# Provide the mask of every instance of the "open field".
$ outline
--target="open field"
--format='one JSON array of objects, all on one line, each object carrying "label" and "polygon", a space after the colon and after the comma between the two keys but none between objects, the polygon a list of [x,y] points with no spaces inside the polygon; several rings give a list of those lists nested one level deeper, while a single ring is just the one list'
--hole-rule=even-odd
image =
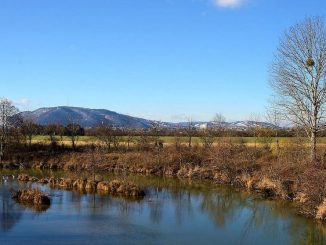
[{"label": "open field", "polygon": [[[224,138],[218,137],[215,139],[215,143],[226,140],[234,144],[244,144],[248,146],[252,146],[256,143],[258,145],[262,145],[268,143],[275,143],[279,140],[280,145],[289,143],[296,144],[299,142],[301,144],[309,144],[309,139],[305,137],[281,137],[277,138],[273,137],[226,137]],[[87,144],[93,144],[100,143],[99,139],[94,136],[78,136],[78,144],[86,145]],[[34,136],[32,142],[35,143],[49,143],[49,136],[43,135]],[[171,144],[175,143],[175,137],[171,136],[161,136],[160,139],[166,144]],[[70,136],[63,136],[62,141],[59,136],[55,137],[58,143],[68,144],[67,145],[71,144]],[[202,144],[202,140],[201,137],[192,137],[192,144]],[[326,137],[319,137],[316,142],[320,145],[326,145]],[[181,143],[186,144],[188,143],[188,137],[181,137],[180,140]],[[122,136],[120,140],[121,144],[127,142],[127,136]],[[131,142],[136,142],[139,137],[135,136]]]}]

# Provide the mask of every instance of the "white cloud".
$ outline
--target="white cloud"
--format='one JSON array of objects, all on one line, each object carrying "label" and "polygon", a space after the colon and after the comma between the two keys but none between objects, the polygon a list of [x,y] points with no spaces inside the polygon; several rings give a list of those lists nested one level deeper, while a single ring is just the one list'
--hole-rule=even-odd
[{"label": "white cloud", "polygon": [[22,98],[17,101],[14,101],[14,103],[19,109],[24,110],[29,110],[32,105],[32,101],[30,99],[26,98]]},{"label": "white cloud", "polygon": [[215,4],[220,7],[226,8],[230,8],[237,7],[243,4],[245,0],[214,0]]},{"label": "white cloud", "polygon": [[31,104],[31,100],[27,98],[21,98],[20,103],[21,105],[26,106],[30,105]]}]

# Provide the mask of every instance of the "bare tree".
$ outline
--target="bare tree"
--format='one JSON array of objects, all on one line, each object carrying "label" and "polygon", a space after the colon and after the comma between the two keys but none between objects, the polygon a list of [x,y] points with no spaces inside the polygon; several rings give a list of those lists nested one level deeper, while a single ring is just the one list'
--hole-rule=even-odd
[{"label": "bare tree", "polygon": [[118,151],[121,142],[122,142],[123,139],[121,135],[121,131],[116,128],[114,128],[113,135],[113,145],[116,151],[117,149]]},{"label": "bare tree", "polygon": [[323,123],[325,118],[326,92],[326,33],[324,24],[321,18],[316,17],[306,19],[301,23],[295,25],[286,32],[280,42],[271,70],[271,85],[277,98],[275,102],[285,119],[297,124],[304,129],[311,142],[311,160],[316,161],[316,137],[318,132],[324,129]]},{"label": "bare tree", "polygon": [[18,110],[9,99],[5,98],[1,98],[0,101],[0,124],[1,128],[0,135],[0,163],[2,160],[5,152],[6,144],[8,143],[9,135],[10,137],[9,132],[10,128],[14,126],[15,124],[14,116],[18,113]]},{"label": "bare tree", "polygon": [[63,150],[64,146],[64,141],[65,127],[59,123],[57,123],[56,126],[57,135],[59,136],[61,144],[61,147]]},{"label": "bare tree", "polygon": [[226,119],[223,115],[224,114],[218,113],[216,113],[213,119],[214,128],[217,132],[219,137],[221,137],[222,136],[225,129]]},{"label": "bare tree", "polygon": [[176,150],[180,150],[180,149],[182,142],[182,133],[183,133],[179,126],[178,125],[177,129],[175,129],[173,133],[174,137],[173,140],[175,147]]},{"label": "bare tree", "polygon": [[151,127],[150,132],[151,130],[151,134],[154,138],[154,141],[155,147],[158,147],[161,141],[160,139],[162,128],[162,123],[159,121],[154,121],[152,122],[151,123]]},{"label": "bare tree", "polygon": [[96,131],[96,136],[106,147],[108,152],[109,151],[111,150],[111,146],[113,143],[113,126],[109,124],[103,124],[99,126]]},{"label": "bare tree", "polygon": [[45,132],[49,137],[50,143],[52,148],[56,148],[57,144],[56,131],[57,128],[55,124],[50,124],[45,126]]},{"label": "bare tree", "polygon": [[213,119],[213,128],[217,137],[215,140],[219,139],[218,140],[217,142],[220,147],[220,145],[222,140],[220,140],[224,138],[221,138],[225,136],[226,126],[226,119],[223,115],[222,113],[216,113]]},{"label": "bare tree", "polygon": [[271,107],[267,109],[266,118],[267,121],[272,124],[273,137],[274,135],[276,142],[276,148],[278,154],[279,152],[279,147],[280,149],[279,140],[279,135],[278,133],[281,126],[281,122],[280,113],[276,108]]},{"label": "bare tree", "polygon": [[69,136],[72,146],[72,147],[75,152],[77,145],[77,144],[79,137],[81,129],[81,127],[78,123],[72,122],[66,126],[67,134]]},{"label": "bare tree", "polygon": [[81,116],[76,112],[74,108],[66,108],[67,111],[64,119],[62,122],[63,125],[67,125],[65,127],[65,135],[67,135],[70,139],[73,151],[75,151],[77,148],[77,143],[79,139],[79,136],[84,135],[84,128],[82,128],[80,124],[81,118]]},{"label": "bare tree", "polygon": [[203,145],[205,149],[210,149],[214,143],[215,139],[216,139],[213,129],[209,128],[204,128],[206,129],[202,129],[200,133],[200,137],[202,141]]},{"label": "bare tree", "polygon": [[134,132],[135,130],[131,128],[126,128],[124,131],[126,136],[127,150],[130,150],[130,144],[133,142],[134,138]]},{"label": "bare tree", "polygon": [[152,150],[155,145],[155,137],[151,136],[151,134],[150,129],[148,130],[141,130],[139,131],[139,135],[136,139],[137,144],[138,148],[138,150]]},{"label": "bare tree", "polygon": [[254,148],[256,152],[257,146],[257,142],[259,138],[260,134],[259,134],[261,130],[262,127],[260,123],[261,119],[261,116],[258,114],[253,114],[255,113],[251,114],[248,121],[249,125],[248,124],[249,128],[248,128],[251,134],[253,135],[254,139]]},{"label": "bare tree", "polygon": [[154,138],[154,144],[156,152],[157,160],[157,164],[160,164],[160,154],[161,150],[163,147],[163,142],[160,138],[161,133],[162,129],[162,123],[159,121],[153,121],[151,124],[151,133]]},{"label": "bare tree", "polygon": [[29,148],[30,148],[32,144],[33,136],[37,133],[37,129],[38,129],[37,125],[36,125],[33,117],[25,117],[22,124],[22,132],[23,134],[27,139],[28,144]]},{"label": "bare tree", "polygon": [[190,148],[192,145],[192,138],[194,137],[196,130],[194,126],[193,122],[191,118],[188,119],[188,124],[186,128],[185,127],[186,134],[188,138],[188,147]]}]

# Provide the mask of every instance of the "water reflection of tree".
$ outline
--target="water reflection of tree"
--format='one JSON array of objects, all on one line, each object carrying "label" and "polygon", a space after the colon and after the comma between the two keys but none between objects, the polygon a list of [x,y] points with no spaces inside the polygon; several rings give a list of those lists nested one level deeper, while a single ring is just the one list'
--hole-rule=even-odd
[{"label": "water reflection of tree", "polygon": [[204,192],[202,196],[201,206],[201,210],[208,213],[210,218],[212,218],[214,222],[218,227],[222,227],[226,225],[226,221],[230,222],[235,219],[236,211],[248,205],[248,199],[243,197],[236,192],[228,190],[225,191],[216,193],[217,192]]},{"label": "water reflection of tree", "polygon": [[18,205],[11,199],[11,195],[8,189],[4,188],[0,186],[0,200],[1,204],[0,215],[0,228],[2,232],[7,232],[13,228],[20,220],[22,215],[23,209],[23,208]]},{"label": "water reflection of tree", "polygon": [[178,190],[174,189],[171,193],[172,200],[174,204],[175,208],[175,215],[176,223],[180,225],[183,223],[183,220],[186,216],[191,217],[193,214],[193,208],[191,196],[191,192],[188,190]]},{"label": "water reflection of tree", "polygon": [[[281,206],[281,203],[277,203],[277,207],[272,205],[267,200],[264,204],[260,201],[250,198],[250,202],[248,202],[247,209],[248,210],[246,218],[245,217],[241,236],[242,240],[245,240],[250,232],[254,233],[257,229],[261,229],[268,233],[270,233],[273,235],[271,237],[277,238],[278,236],[284,215],[278,212],[283,210],[277,208]],[[283,208],[284,210],[284,203]]]},{"label": "water reflection of tree", "polygon": [[155,201],[150,202],[148,208],[149,206],[149,216],[152,223],[159,224],[161,222],[163,215],[163,202],[159,200],[155,200]]}]

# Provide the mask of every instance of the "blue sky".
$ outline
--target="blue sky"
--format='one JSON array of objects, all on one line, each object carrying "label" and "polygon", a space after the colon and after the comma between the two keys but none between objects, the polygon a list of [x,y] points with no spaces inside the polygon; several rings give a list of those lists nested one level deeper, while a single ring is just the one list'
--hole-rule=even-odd
[{"label": "blue sky", "polygon": [[149,0],[57,0],[53,1],[35,0],[0,0],[0,95],[12,99],[21,110],[31,110],[39,107],[65,105],[108,109],[127,114],[152,119],[171,121],[179,121],[191,116],[195,120],[210,120],[216,112],[222,112],[228,120],[247,119],[251,113],[263,113],[271,93],[268,84],[268,69],[282,33],[290,26],[309,16],[319,16],[326,17],[326,0]]}]

